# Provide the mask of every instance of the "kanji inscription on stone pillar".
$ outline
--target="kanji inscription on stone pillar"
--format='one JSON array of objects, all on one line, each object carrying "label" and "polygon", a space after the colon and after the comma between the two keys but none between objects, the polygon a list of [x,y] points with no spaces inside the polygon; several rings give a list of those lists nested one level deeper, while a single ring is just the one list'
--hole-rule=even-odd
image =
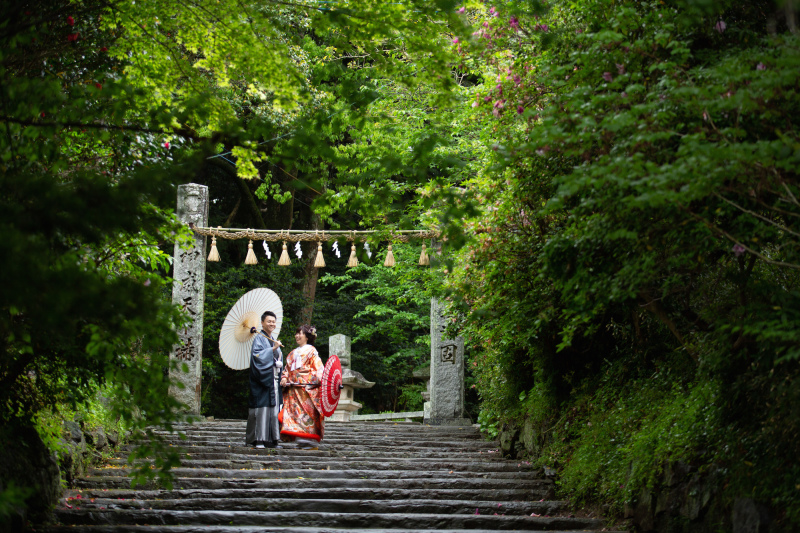
[{"label": "kanji inscription on stone pillar", "polygon": [[[182,249],[177,243],[175,247],[173,267],[173,303],[182,307],[192,319],[192,323],[178,331],[181,343],[174,346],[170,357],[188,365],[188,373],[180,370],[170,370],[170,378],[184,385],[183,389],[173,384],[170,388],[170,394],[187,406],[187,411],[192,414],[200,414],[204,302],[206,242],[206,236],[195,235],[193,245],[190,249]],[[209,204],[208,187],[197,184],[179,185],[178,192],[177,215],[184,224],[192,223],[198,226],[207,226]]]},{"label": "kanji inscription on stone pillar", "polygon": [[464,417],[464,345],[463,338],[445,339],[446,318],[443,313],[443,308],[435,298],[431,300],[431,355],[430,378],[430,411],[426,408],[426,415],[425,422],[434,425],[464,425],[471,424],[470,420]]}]

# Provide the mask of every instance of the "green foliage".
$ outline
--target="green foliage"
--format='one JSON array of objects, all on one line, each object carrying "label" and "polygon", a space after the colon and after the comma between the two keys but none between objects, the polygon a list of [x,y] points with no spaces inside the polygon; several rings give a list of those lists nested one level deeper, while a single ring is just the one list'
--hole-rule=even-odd
[{"label": "green foliage", "polygon": [[[665,462],[681,459],[707,470],[712,464],[724,466],[725,499],[753,493],[776,509],[785,525],[799,519],[786,502],[794,487],[789,479],[796,468],[782,459],[797,454],[799,416],[793,405],[798,361],[797,314],[800,261],[797,221],[800,216],[796,123],[785,117],[799,115],[800,43],[778,21],[774,35],[767,35],[772,4],[764,2],[709,4],[591,1],[491,8],[475,4],[466,14],[477,30],[470,41],[461,43],[464,66],[483,81],[471,90],[471,104],[483,123],[481,138],[494,149],[493,166],[467,184],[484,211],[467,222],[475,238],[454,260],[455,271],[448,281],[470,343],[470,360],[482,402],[481,420],[520,425],[527,420],[546,433],[543,462],[563,465],[563,491],[580,501],[626,502],[643,487],[652,486]],[[754,477],[744,461],[765,474]]]},{"label": "green foliage", "polygon": [[617,361],[607,365],[596,380],[586,382],[570,407],[554,423],[552,438],[544,448],[538,462],[542,464],[558,464],[562,466],[559,482],[562,488],[582,503],[599,500],[611,502],[616,513],[621,513],[623,503],[634,501],[642,487],[659,489],[664,467],[677,459],[693,465],[708,465],[709,456],[705,456],[720,437],[719,402],[719,383],[709,380],[689,381],[683,365],[665,365],[651,374],[631,366],[634,361]]},{"label": "green foliage", "polygon": [[422,411],[424,407],[424,399],[421,394],[426,391],[427,387],[425,383],[412,383],[410,384],[399,386],[400,393],[397,400],[398,408],[398,412],[407,412]]}]

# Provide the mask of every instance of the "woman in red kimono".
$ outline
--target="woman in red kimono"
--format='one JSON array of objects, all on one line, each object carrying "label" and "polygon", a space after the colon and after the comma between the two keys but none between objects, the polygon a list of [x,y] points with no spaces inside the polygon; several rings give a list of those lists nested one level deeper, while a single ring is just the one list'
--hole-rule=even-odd
[{"label": "woman in red kimono", "polygon": [[300,449],[317,449],[324,432],[324,418],[321,412],[320,385],[324,367],[317,351],[312,344],[316,339],[316,328],[306,325],[302,325],[297,328],[295,337],[298,347],[287,356],[280,386],[284,387],[281,436],[283,441],[295,441]]}]

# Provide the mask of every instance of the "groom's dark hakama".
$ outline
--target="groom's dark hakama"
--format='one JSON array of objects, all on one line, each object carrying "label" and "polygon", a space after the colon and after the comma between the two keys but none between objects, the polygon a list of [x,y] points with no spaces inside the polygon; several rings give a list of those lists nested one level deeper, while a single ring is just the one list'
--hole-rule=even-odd
[{"label": "groom's dark hakama", "polygon": [[282,356],[280,348],[273,349],[273,341],[262,331],[255,337],[251,352],[249,384],[250,384],[249,411],[246,433],[246,444],[250,445],[261,444],[275,444],[280,438],[278,416],[280,402],[278,381],[279,377],[276,367],[275,360],[280,360]]}]

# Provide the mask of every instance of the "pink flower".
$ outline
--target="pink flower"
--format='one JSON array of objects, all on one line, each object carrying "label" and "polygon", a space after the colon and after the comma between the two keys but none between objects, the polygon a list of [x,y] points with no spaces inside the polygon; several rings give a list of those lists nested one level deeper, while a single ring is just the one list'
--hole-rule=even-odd
[{"label": "pink flower", "polygon": [[741,244],[737,243],[732,247],[732,251],[736,257],[738,257],[742,255],[746,250]]},{"label": "pink flower", "polygon": [[67,34],[67,41],[70,42],[74,42],[78,40],[79,34],[77,33]]},{"label": "pink flower", "polygon": [[152,280],[148,279],[142,284],[146,287],[149,287],[151,285],[151,281]]},{"label": "pink flower", "polygon": [[515,74],[513,77],[513,79],[514,83],[518,86],[521,85],[521,81],[522,81],[520,76]]},{"label": "pink flower", "polygon": [[460,42],[458,38],[457,37],[452,40],[453,44],[458,44]]},{"label": "pink flower", "polygon": [[472,105],[470,106],[473,108],[480,106],[478,105],[480,104],[476,101],[473,101]]},{"label": "pink flower", "polygon": [[108,50],[108,48],[106,47],[102,47],[100,50],[100,52],[107,52]]},{"label": "pink flower", "polygon": [[491,100],[491,96],[489,95],[488,95],[484,97],[484,102],[487,102]]},{"label": "pink flower", "polygon": [[98,82],[96,82],[95,85],[96,88],[101,90],[103,85]]},{"label": "pink flower", "polygon": [[766,70],[766,67],[763,63],[759,62],[756,66],[756,70],[762,70],[760,71]]},{"label": "pink flower", "polygon": [[75,22],[72,16],[68,16],[67,18],[67,22],[70,26],[74,26]]},{"label": "pink flower", "polygon": [[466,8],[462,6],[462,7],[457,10],[457,12],[461,14],[465,13]]},{"label": "pink flower", "polygon": [[726,26],[727,27],[725,22],[721,20],[720,20],[715,24],[714,29],[717,31],[721,34],[722,33],[726,30]]},{"label": "pink flower", "polygon": [[496,101],[493,107],[493,112],[492,112],[494,116],[498,117],[503,113],[505,105],[505,100],[500,100]]},{"label": "pink flower", "polygon": [[622,92],[621,95],[623,98],[627,98],[628,97],[627,92]]},{"label": "pink flower", "polygon": [[616,66],[619,75],[624,75],[625,73],[625,66],[626,65],[617,63]]},{"label": "pink flower", "polygon": [[512,16],[509,21],[509,26],[515,30],[516,31],[520,30],[519,29],[519,23],[518,19],[514,16]]},{"label": "pink flower", "polygon": [[602,78],[607,82],[612,82],[613,78],[611,73],[609,72],[604,72]]},{"label": "pink flower", "polygon": [[517,113],[520,115],[523,114],[524,110],[524,107],[522,105],[518,105],[517,109]]},{"label": "pink flower", "polygon": [[163,144],[163,147],[167,149],[171,148],[170,147],[170,143],[167,141],[166,140]]},{"label": "pink flower", "polygon": [[489,11],[490,14],[495,17],[498,16],[498,13],[495,7],[491,7]]}]

